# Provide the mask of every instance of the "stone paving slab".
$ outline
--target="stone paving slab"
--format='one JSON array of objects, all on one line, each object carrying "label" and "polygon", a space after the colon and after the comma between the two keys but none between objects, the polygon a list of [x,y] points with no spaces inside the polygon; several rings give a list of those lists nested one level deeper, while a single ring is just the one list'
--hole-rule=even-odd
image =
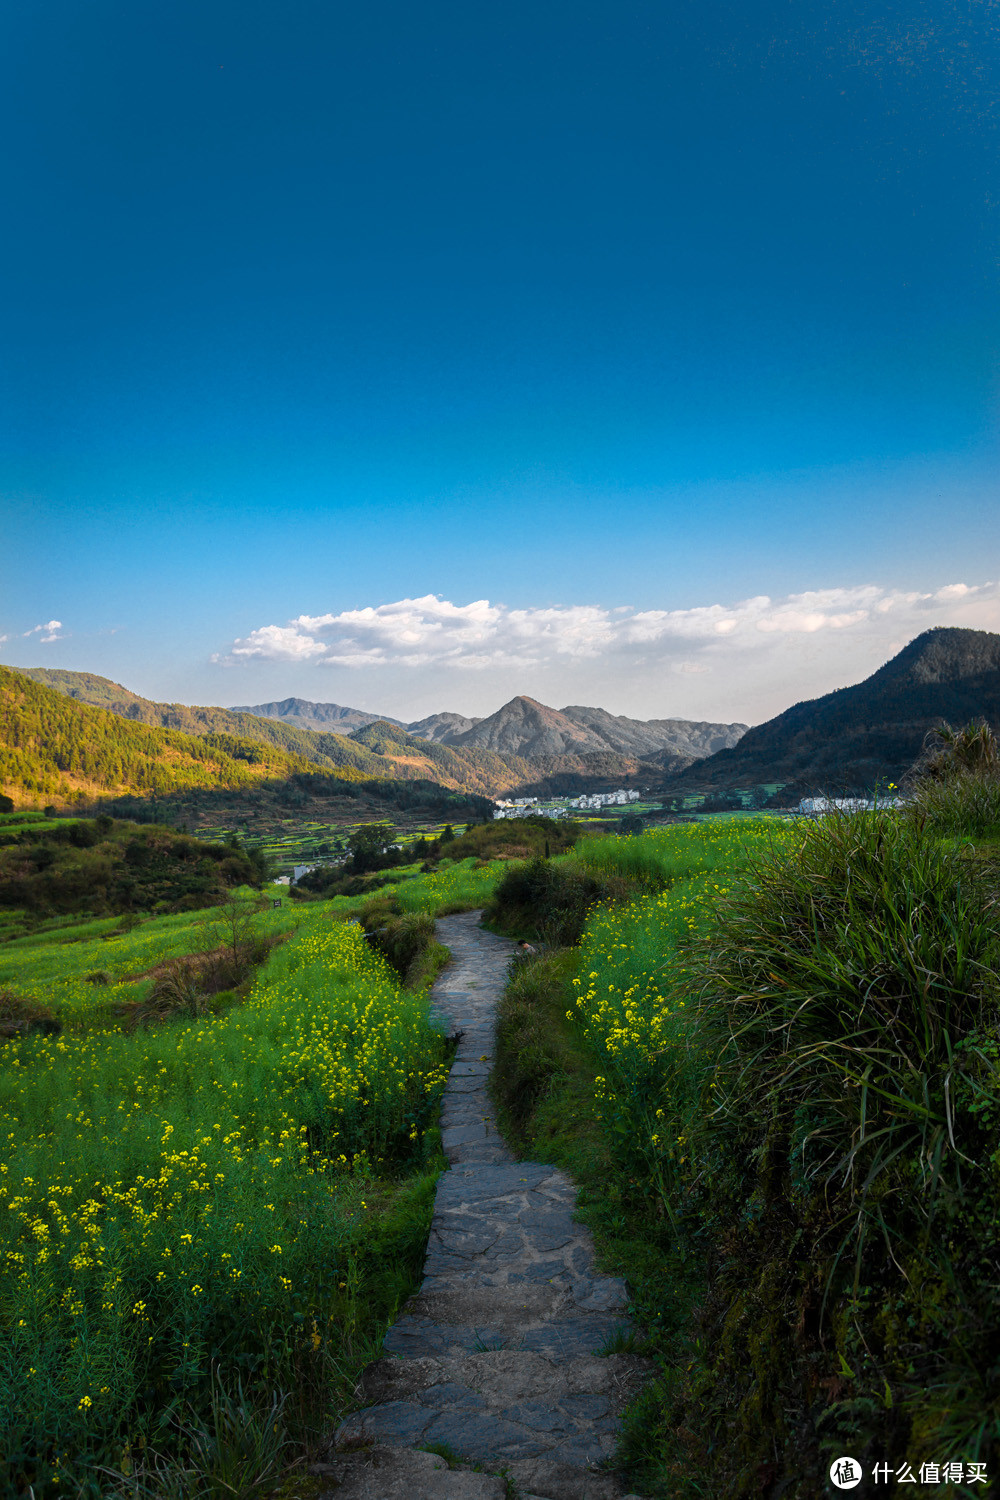
[{"label": "stone paving slab", "polygon": [[[548,1164],[517,1162],[499,1132],[486,1086],[492,1064],[495,1007],[504,983],[514,944],[479,928],[477,912],[440,919],[437,934],[453,956],[431,992],[434,1009],[460,1037],[442,1108],[442,1142],[451,1169],[439,1179],[422,1286],[385,1337],[385,1356],[365,1371],[360,1394],[365,1404],[340,1425],[334,1448],[372,1443],[371,1453],[442,1443],[466,1461],[504,1469],[530,1500],[627,1500],[616,1477],[607,1471],[621,1411],[649,1373],[649,1363],[627,1355],[599,1355],[630,1327],[624,1282],[596,1271],[591,1235],[573,1216],[577,1191],[565,1174]],[[354,1500],[354,1490],[336,1490],[338,1500]],[[484,1479],[449,1471],[448,1479]]]},{"label": "stone paving slab", "polygon": [[417,1450],[378,1445],[361,1452],[334,1455],[330,1462],[314,1466],[311,1472],[333,1487],[319,1493],[318,1500],[506,1500],[507,1486],[503,1478],[465,1471],[451,1472],[446,1460],[435,1454]]}]

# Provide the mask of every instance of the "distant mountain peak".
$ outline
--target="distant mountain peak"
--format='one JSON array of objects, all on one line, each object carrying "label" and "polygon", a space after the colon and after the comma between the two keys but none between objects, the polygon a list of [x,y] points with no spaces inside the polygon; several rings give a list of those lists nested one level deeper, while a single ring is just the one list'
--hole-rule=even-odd
[{"label": "distant mountain peak", "polygon": [[274,719],[299,728],[317,731],[350,734],[357,729],[380,720],[400,726],[401,721],[388,715],[372,713],[333,703],[314,702],[293,696],[277,701],[252,706],[234,707],[231,712],[246,713],[262,718]]},{"label": "distant mountain peak", "polygon": [[923,632],[863,682],[797,703],[774,718],[748,731],[738,744],[680,772],[676,786],[744,786],[777,781],[803,788],[802,795],[817,793],[867,792],[880,783],[899,782],[916,760],[928,731],[945,721],[957,726],[982,718],[1000,730],[1000,634],[954,627],[939,627]]},{"label": "distant mountain peak", "polygon": [[747,727],[741,724],[698,724],[683,720],[640,721],[610,714],[607,710],[574,706],[559,711],[527,695],[518,695],[469,729],[448,737],[445,743],[490,749],[499,754],[535,759],[572,755],[621,755],[652,759],[667,753],[672,757],[699,758],[736,743]]}]

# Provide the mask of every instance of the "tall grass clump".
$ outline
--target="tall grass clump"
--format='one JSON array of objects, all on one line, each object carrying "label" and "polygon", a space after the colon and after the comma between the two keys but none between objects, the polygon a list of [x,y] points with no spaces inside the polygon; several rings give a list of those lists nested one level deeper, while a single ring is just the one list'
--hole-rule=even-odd
[{"label": "tall grass clump", "polygon": [[717,1054],[700,1129],[693,1132],[690,1170],[716,1254],[703,1334],[712,1350],[681,1406],[701,1413],[700,1456],[734,1496],[757,1494],[760,1470],[781,1450],[791,1495],[810,1495],[821,1453],[846,1442],[850,1452],[904,1452],[910,1460],[987,1459],[999,1434],[1000,1234],[994,1209],[1000,1184],[998,1047],[1000,940],[994,884],[979,865],[931,838],[913,816],[859,813],[828,817],[809,827],[796,854],[762,861],[722,899],[698,960],[698,1031]]},{"label": "tall grass clump", "polygon": [[976,1098],[984,1075],[982,1048],[994,1034],[1000,996],[996,966],[1000,948],[995,902],[979,871],[926,836],[912,819],[863,814],[828,818],[810,828],[797,856],[759,869],[750,886],[720,910],[720,921],[704,961],[705,983],[715,1005],[724,1007],[730,1035],[726,1066],[720,1072],[720,1117],[766,1119],[768,1132],[785,1129],[803,1182],[840,1180],[854,1205],[878,1221],[881,1179],[902,1152],[911,1164],[929,1225],[945,1192],[961,1192],[963,1154],[955,1138],[956,1111]]},{"label": "tall grass clump", "polygon": [[396,1219],[381,1182],[422,1168],[425,1136],[447,1072],[445,1041],[429,1023],[426,1001],[403,991],[356,924],[329,924],[329,919],[274,952],[245,1004],[222,1015],[130,1034],[32,1035],[5,1043],[0,1068],[0,1412],[15,1492],[103,1494],[102,1468],[123,1472],[151,1453],[185,1464],[225,1415],[217,1400],[271,1402],[275,1391],[289,1393],[289,1405],[329,1384],[355,1353],[359,1331],[391,1313],[423,1251],[423,1202]]},{"label": "tall grass clump", "polygon": [[992,730],[985,722],[972,723],[957,731],[944,724],[928,736],[923,755],[908,779],[912,813],[925,820],[931,830],[942,835],[1000,841],[1000,750]]}]

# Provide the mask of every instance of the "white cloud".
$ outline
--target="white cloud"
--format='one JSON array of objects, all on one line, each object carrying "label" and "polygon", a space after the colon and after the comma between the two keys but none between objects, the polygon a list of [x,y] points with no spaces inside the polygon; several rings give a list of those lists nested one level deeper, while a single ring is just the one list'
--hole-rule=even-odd
[{"label": "white cloud", "polygon": [[301,615],[284,626],[265,625],[236,641],[219,661],[310,661],[335,667],[448,666],[470,671],[616,656],[645,657],[652,662],[672,656],[676,645],[683,643],[684,659],[672,663],[676,670],[690,672],[705,666],[689,660],[691,648],[714,653],[723,641],[727,650],[754,650],[765,636],[814,636],[823,632],[870,632],[883,621],[891,625],[892,636],[908,638],[933,624],[966,623],[989,629],[1000,625],[1000,585],[957,583],[926,593],[887,590],[877,585],[809,591],[777,600],[761,595],[730,605],[715,604],[679,610],[641,610],[580,605],[512,609],[481,600],[461,606],[433,595],[320,615]]},{"label": "white cloud", "polygon": [[[911,639],[934,624],[1000,630],[1000,583],[948,583],[930,592],[898,590],[875,584],[808,591],[779,598],[759,595],[734,603],[712,603],[676,610],[578,604],[513,608],[482,599],[461,605],[433,595],[308,616],[258,627],[212,660],[228,665],[247,663],[297,674],[295,692],[350,701],[360,693],[383,711],[416,717],[442,707],[487,714],[516,693],[527,693],[551,703],[590,702],[639,717],[676,716],[757,722],[799,700],[863,679]],[[313,665],[346,674],[337,689],[317,684]]]},{"label": "white cloud", "polygon": [[22,634],[26,638],[38,634],[41,638],[42,643],[48,643],[64,638],[60,633],[62,629],[62,623],[57,620],[51,620],[44,624],[39,624]]},{"label": "white cloud", "polygon": [[[236,659],[264,659],[278,661],[303,661],[322,653],[326,650],[323,644],[311,638],[301,627],[301,619],[285,627],[267,626],[256,629],[245,640],[234,643],[231,655]],[[212,660],[220,660],[216,654]]]}]

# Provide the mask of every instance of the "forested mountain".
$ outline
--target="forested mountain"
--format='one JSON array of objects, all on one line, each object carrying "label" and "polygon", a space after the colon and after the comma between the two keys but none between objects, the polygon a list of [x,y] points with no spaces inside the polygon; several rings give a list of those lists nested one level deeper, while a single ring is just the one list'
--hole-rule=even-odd
[{"label": "forested mountain", "polygon": [[[228,740],[271,747],[334,774],[345,773],[371,779],[431,780],[451,789],[488,796],[500,795],[518,786],[525,773],[519,763],[473,749],[455,753],[409,737],[398,725],[379,719],[355,734],[310,731],[286,722],[222,708],[159,703],[144,698],[101,676],[61,670],[39,668],[22,670],[20,674],[74,700],[98,706],[132,723],[183,731],[223,747]],[[337,705],[314,705],[333,709]]]},{"label": "forested mountain", "polygon": [[235,736],[219,734],[195,736],[170,729],[154,728],[76,701],[12,669],[0,666],[0,788],[19,805],[49,802],[64,806],[111,792],[162,796],[185,788],[246,787],[267,778],[284,778],[312,768],[304,758]]},{"label": "forested mountain", "polygon": [[[110,796],[167,797],[186,791],[249,788],[264,781],[301,783],[304,775],[326,782],[433,782],[447,790],[489,797],[514,789],[525,778],[522,764],[476,750],[455,751],[413,739],[397,727],[380,721],[361,732],[361,738],[312,733],[221,710],[158,705],[130,694],[137,712],[149,717],[160,708],[179,709],[202,728],[196,734],[160,727],[123,713],[127,691],[98,677],[83,683],[68,680],[85,675],[64,673],[61,688],[46,686],[31,674],[0,666],[0,789],[19,805],[69,805]],[[109,697],[118,707],[99,709],[68,695],[67,687]],[[269,735],[291,736],[308,754],[290,753],[268,742]],[[246,733],[229,733],[216,726],[235,724]]]},{"label": "forested mountain", "polygon": [[1000,731],[1000,634],[957,628],[937,628],[921,634],[864,682],[797,704],[771,720],[749,730],[737,745],[692,765],[669,782],[675,790],[722,786],[745,786],[772,781],[790,783],[804,794],[815,791],[866,791],[879,782],[899,782],[917,758],[927,731],[946,721],[956,726],[984,718]]},{"label": "forested mountain", "polygon": [[[316,735],[294,724],[269,717],[256,717],[249,711],[158,702],[149,700],[106,678],[93,674],[58,669],[18,668],[23,675],[81,702],[105,709],[129,720],[151,726],[178,730],[191,735],[228,734],[262,743],[326,766],[343,764],[343,760],[328,756],[318,749]],[[353,723],[345,727],[346,734],[358,725]]]}]

